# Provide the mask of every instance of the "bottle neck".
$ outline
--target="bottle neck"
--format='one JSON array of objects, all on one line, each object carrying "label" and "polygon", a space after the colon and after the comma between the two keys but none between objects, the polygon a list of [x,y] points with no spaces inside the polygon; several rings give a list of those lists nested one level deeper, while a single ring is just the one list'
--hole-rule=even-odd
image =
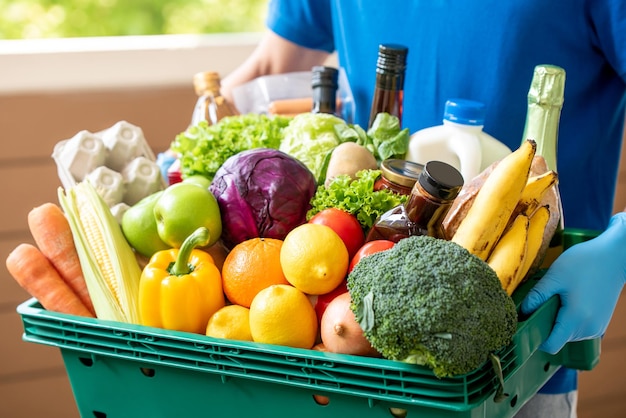
[{"label": "bottle neck", "polygon": [[443,121],[443,125],[445,125],[453,127],[458,129],[462,129],[466,131],[477,132],[482,132],[485,126],[481,125],[473,125],[462,123],[455,122],[448,120],[444,119]]},{"label": "bottle neck", "polygon": [[526,123],[523,136],[523,140],[532,139],[537,143],[536,155],[541,155],[545,160],[549,170],[557,171],[557,158],[558,130],[561,111],[562,107],[559,105],[553,105],[534,102],[529,100]]},{"label": "bottle neck", "polygon": [[200,90],[198,88],[197,93],[199,97],[206,97],[208,96],[217,97],[221,96],[220,89],[220,85],[215,85],[211,86],[205,86],[205,88]]},{"label": "bottle neck", "polygon": [[312,107],[312,113],[322,113],[335,114],[336,110],[336,89],[329,85],[321,85],[313,88],[312,91],[313,106]]},{"label": "bottle neck", "polygon": [[380,113],[387,113],[397,117],[402,123],[403,103],[404,73],[388,73],[379,71],[377,74],[368,127],[371,127],[376,117]]}]

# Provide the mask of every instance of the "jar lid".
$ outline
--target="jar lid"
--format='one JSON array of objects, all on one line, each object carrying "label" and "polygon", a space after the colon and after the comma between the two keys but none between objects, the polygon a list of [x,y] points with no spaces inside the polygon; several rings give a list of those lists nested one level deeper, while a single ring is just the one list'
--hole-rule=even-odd
[{"label": "jar lid", "polygon": [[454,167],[442,161],[429,161],[425,166],[419,178],[419,184],[430,194],[435,197],[446,200],[452,200],[457,196],[463,185],[463,178],[460,172]]},{"label": "jar lid", "polygon": [[423,170],[424,166],[421,164],[401,159],[387,159],[382,162],[380,167],[383,176],[393,183],[412,188]]},{"label": "jar lid", "polygon": [[485,113],[485,106],[483,103],[476,101],[464,99],[451,99],[445,102],[444,119],[453,122],[465,125],[480,126],[484,125]]}]

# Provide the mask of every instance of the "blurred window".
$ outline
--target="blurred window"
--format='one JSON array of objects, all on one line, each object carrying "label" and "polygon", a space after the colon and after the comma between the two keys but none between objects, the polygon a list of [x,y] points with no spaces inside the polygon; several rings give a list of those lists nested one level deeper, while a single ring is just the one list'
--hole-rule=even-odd
[{"label": "blurred window", "polygon": [[177,34],[196,34],[250,32],[257,32],[263,29],[267,4],[267,0],[25,0],[0,0],[0,39],[28,39],[144,35]]}]

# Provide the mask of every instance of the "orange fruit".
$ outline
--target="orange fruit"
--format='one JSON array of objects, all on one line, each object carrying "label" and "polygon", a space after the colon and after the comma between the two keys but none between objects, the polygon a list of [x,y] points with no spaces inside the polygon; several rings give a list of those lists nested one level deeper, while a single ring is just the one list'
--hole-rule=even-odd
[{"label": "orange fruit", "polygon": [[249,308],[252,301],[258,292],[274,284],[288,284],[282,269],[280,261],[280,253],[283,241],[278,239],[266,238],[253,238],[242,242],[233,247],[225,259],[222,266],[222,280],[223,290],[227,298],[231,303]]},{"label": "orange fruit", "polygon": [[280,254],[280,261],[285,277],[289,283],[303,292],[312,295],[319,295],[327,293],[336,288],[346,276],[349,263],[348,251],[343,241],[335,231],[326,225],[309,223],[298,226],[290,231],[284,240]]},{"label": "orange fruit", "polygon": [[258,292],[250,307],[250,329],[253,341],[263,343],[310,349],[316,342],[318,327],[318,323],[314,308],[306,295],[291,285],[272,285]]},{"label": "orange fruit", "polygon": [[252,337],[250,332],[249,315],[249,309],[240,305],[229,305],[220,309],[212,315],[207,324],[206,335],[211,337],[231,339],[235,340],[252,341]]}]

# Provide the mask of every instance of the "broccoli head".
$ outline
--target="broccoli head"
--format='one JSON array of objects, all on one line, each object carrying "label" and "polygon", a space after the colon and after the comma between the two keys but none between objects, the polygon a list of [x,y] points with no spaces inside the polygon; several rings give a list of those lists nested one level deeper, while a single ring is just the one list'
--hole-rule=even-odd
[{"label": "broccoli head", "polygon": [[360,260],[348,277],[348,287],[352,300],[351,307],[368,340],[385,358],[426,365],[439,377],[454,376],[468,373],[487,361],[489,354],[508,345],[516,331],[517,317],[515,304],[503,289],[497,275],[485,262],[456,243],[426,236],[413,236],[401,240],[391,249],[373,254]]}]

